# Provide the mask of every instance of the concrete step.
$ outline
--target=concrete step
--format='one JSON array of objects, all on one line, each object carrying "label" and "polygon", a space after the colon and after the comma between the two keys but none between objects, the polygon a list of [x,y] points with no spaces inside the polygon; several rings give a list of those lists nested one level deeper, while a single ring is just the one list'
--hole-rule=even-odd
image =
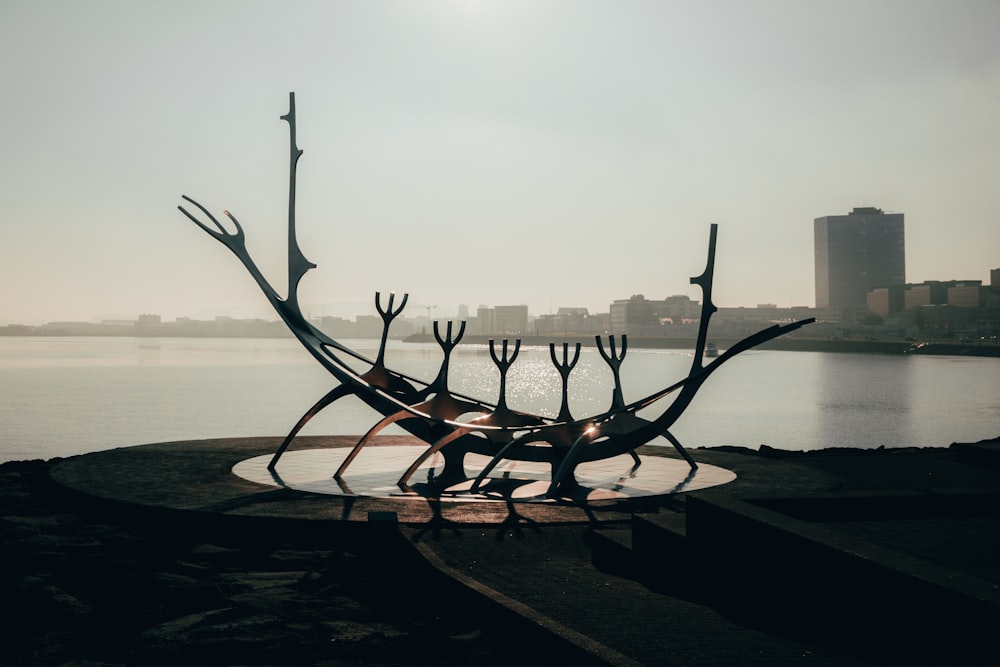
[{"label": "concrete step", "polygon": [[636,514],[632,516],[632,528],[638,544],[637,548],[658,550],[664,548],[674,548],[682,546],[686,536],[686,516],[683,512],[669,511],[665,511],[654,514]]},{"label": "concrete step", "polygon": [[677,584],[677,573],[686,573],[689,561],[686,539],[685,515],[678,512],[667,511],[654,514],[634,514],[629,526],[596,528],[588,531],[588,542],[591,549],[592,564],[602,571],[642,581],[666,586]]},{"label": "concrete step", "polygon": [[587,534],[587,540],[591,550],[591,561],[595,568],[603,572],[634,579],[637,575],[635,556],[633,549],[633,533],[631,527],[617,527],[615,528],[598,528],[589,530]]},{"label": "concrete step", "polygon": [[690,557],[687,538],[686,515],[680,512],[670,511],[662,511],[655,514],[637,514],[632,517],[632,536],[634,556],[638,578],[653,588],[680,590],[686,583],[690,583]]}]

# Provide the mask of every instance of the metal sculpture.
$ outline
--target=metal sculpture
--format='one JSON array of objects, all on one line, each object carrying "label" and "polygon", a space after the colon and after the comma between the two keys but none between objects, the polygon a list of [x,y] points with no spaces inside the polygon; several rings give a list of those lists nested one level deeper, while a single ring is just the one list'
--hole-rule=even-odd
[{"label": "metal sculpture", "polygon": [[[491,458],[469,487],[472,494],[479,491],[497,465],[506,460],[545,462],[552,470],[547,497],[570,495],[577,486],[573,472],[579,464],[628,453],[637,467],[641,462],[635,450],[661,436],[668,440],[694,471],[698,465],[669,430],[711,374],[727,361],[742,352],[810,323],[812,319],[772,326],[740,340],[705,366],[703,362],[709,319],[717,309],[712,300],[717,225],[711,225],[706,266],[702,274],[690,280],[701,288],[703,300],[696,347],[688,376],[638,401],[625,403],[618,371],[627,351],[627,336],[621,336],[621,353],[616,353],[613,335],[606,352],[600,336],[595,337],[601,355],[611,369],[615,381],[609,410],[580,420],[571,416],[567,397],[569,376],[579,357],[579,342],[571,362],[564,342],[561,362],[552,343],[550,356],[561,377],[561,408],[556,419],[511,410],[506,403],[506,374],[518,355],[521,340],[515,340],[513,352],[508,356],[508,340],[502,340],[502,352],[498,357],[494,341],[490,340],[490,354],[501,375],[500,393],[495,403],[451,392],[448,386],[449,357],[465,332],[464,320],[453,336],[453,322],[448,322],[443,338],[436,320],[433,332],[444,356],[437,377],[430,383],[386,367],[385,353],[390,325],[403,309],[409,296],[405,293],[395,310],[393,293],[384,307],[377,291],[374,302],[384,324],[377,357],[372,361],[318,330],[302,313],[296,292],[303,276],[316,266],[305,257],[297,243],[295,225],[296,169],[303,151],[296,146],[295,93],[289,93],[289,112],[280,118],[289,124],[290,146],[287,291],[283,299],[267,281],[247,250],[245,232],[235,216],[224,210],[236,231],[229,231],[204,206],[186,195],[181,196],[211,221],[211,227],[182,206],[177,207],[184,215],[236,255],[298,341],[339,382],[298,420],[274,454],[268,466],[271,472],[304,425],[321,410],[345,396],[354,396],[384,416],[358,442],[333,476],[342,483],[353,459],[385,426],[396,424],[424,442],[426,447],[401,476],[397,484],[406,491],[417,468],[436,452],[444,457],[444,469],[434,480],[440,489],[467,480],[464,463],[467,453],[477,453]],[[642,418],[636,413],[659,403],[677,391],[677,395],[654,420]],[[369,365],[364,374],[354,371],[347,360]],[[458,419],[471,413],[479,416],[463,422]]]}]

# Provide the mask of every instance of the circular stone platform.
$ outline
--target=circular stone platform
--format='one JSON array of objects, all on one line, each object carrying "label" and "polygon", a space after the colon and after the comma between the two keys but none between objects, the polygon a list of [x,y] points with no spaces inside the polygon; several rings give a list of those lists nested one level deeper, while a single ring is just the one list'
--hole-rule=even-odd
[{"label": "circular stone platform", "polygon": [[[150,444],[96,452],[53,462],[49,469],[53,481],[86,497],[112,502],[101,510],[116,506],[127,511],[152,509],[180,512],[172,520],[183,521],[186,514],[303,521],[366,522],[371,512],[394,512],[400,522],[415,525],[451,523],[469,525],[509,525],[513,520],[547,524],[627,521],[638,507],[647,511],[676,493],[694,490],[693,483],[715,470],[733,480],[707,492],[755,494],[773,490],[776,484],[789,493],[828,489],[838,480],[809,468],[752,456],[701,449],[691,452],[699,465],[694,478],[681,485],[691,468],[669,447],[643,447],[643,464],[634,478],[626,475],[632,464],[628,456],[606,462],[617,467],[591,479],[595,488],[617,492],[627,489],[625,497],[555,502],[513,502],[507,497],[504,502],[446,502],[445,498],[393,495],[392,489],[405,465],[368,484],[373,488],[387,487],[391,493],[381,496],[330,495],[276,485],[274,478],[255,482],[233,473],[234,468],[272,456],[283,439],[278,437],[212,439]],[[296,459],[314,451],[346,451],[357,442],[358,436],[300,436],[276,467],[282,479],[296,485],[330,478],[337,466],[324,463],[297,473],[293,470]],[[382,452],[401,447],[407,452],[422,443],[411,436],[382,435],[364,450],[345,474],[346,483],[362,489],[366,458],[378,461]],[[389,466],[375,465],[376,472],[388,473]],[[427,469],[418,474],[426,481]]]},{"label": "circular stone platform", "polygon": [[706,463],[693,470],[684,460],[653,456],[640,456],[641,465],[636,468],[631,457],[624,455],[605,460],[582,463],[576,468],[575,477],[580,487],[570,495],[559,499],[545,498],[549,485],[551,468],[548,464],[507,460],[496,467],[474,495],[469,491],[477,475],[490,461],[489,457],[470,453],[465,459],[467,481],[442,489],[430,483],[444,470],[443,457],[436,453],[419,467],[405,489],[396,484],[402,473],[427,448],[423,446],[382,446],[360,452],[340,481],[331,476],[351,450],[345,447],[330,449],[292,450],[283,455],[274,472],[266,469],[272,455],[257,456],[234,465],[233,474],[252,482],[327,495],[401,499],[433,496],[444,502],[555,502],[559,500],[579,502],[611,501],[652,496],[663,496],[725,484],[736,479],[736,473]]}]

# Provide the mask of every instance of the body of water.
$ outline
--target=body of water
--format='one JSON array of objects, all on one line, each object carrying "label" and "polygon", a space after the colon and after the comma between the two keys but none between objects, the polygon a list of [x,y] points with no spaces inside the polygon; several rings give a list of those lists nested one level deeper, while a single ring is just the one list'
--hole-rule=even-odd
[{"label": "body of water", "polygon": [[[235,339],[0,337],[0,461],[60,457],[123,446],[176,440],[285,434],[307,408],[334,385],[331,377],[292,339]],[[804,450],[837,447],[939,446],[1000,436],[1000,359],[922,356],[884,356],[801,352],[749,351],[728,362],[709,379],[671,432],[689,447],[728,445]],[[508,404],[513,408],[555,416],[559,408],[559,379],[546,348],[523,348],[508,377]],[[685,351],[630,349],[621,369],[626,401],[635,400],[686,376],[692,359]],[[612,373],[593,348],[585,348],[570,378],[570,405],[575,418],[601,412],[611,405]],[[495,402],[500,377],[486,347],[459,346],[452,355],[451,389]],[[353,397],[340,400],[311,421],[303,434],[362,434],[380,417]],[[428,381],[436,375],[442,356],[437,344],[412,344],[390,341],[386,365]],[[347,341],[347,345],[367,356],[375,357],[377,340]]]}]

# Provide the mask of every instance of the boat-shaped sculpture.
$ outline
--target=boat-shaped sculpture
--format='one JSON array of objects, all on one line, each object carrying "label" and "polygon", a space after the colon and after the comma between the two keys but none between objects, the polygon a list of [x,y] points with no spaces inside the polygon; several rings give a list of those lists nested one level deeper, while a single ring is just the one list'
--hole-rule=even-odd
[{"label": "boat-shaped sculpture", "polygon": [[[696,347],[688,375],[639,400],[625,403],[619,369],[627,351],[627,336],[622,334],[618,351],[614,334],[608,337],[607,348],[599,335],[595,342],[613,377],[610,407],[604,412],[582,418],[573,417],[568,406],[568,379],[579,358],[580,346],[577,342],[571,355],[568,343],[550,344],[550,356],[561,378],[561,409],[555,418],[509,409],[506,398],[506,374],[518,356],[521,340],[490,341],[490,354],[500,374],[500,392],[495,402],[450,391],[448,382],[450,356],[465,332],[465,322],[447,322],[443,333],[437,320],[432,327],[443,356],[437,377],[428,382],[386,367],[385,352],[391,323],[404,309],[409,295],[404,294],[397,305],[394,293],[383,303],[380,292],[375,294],[375,306],[384,323],[376,359],[366,358],[320,330],[303,315],[298,298],[298,284],[314,264],[307,260],[297,243],[295,221],[296,169],[302,153],[296,142],[295,97],[291,92],[288,113],[280,118],[288,122],[290,133],[287,288],[284,298],[272,287],[249,254],[244,229],[229,211],[223,212],[233,225],[231,231],[196,200],[183,195],[209,222],[179,205],[182,213],[237,256],[296,339],[336,379],[336,385],[304,413],[274,453],[268,466],[272,472],[301,429],[319,412],[341,398],[356,397],[383,416],[357,443],[332,475],[348,489],[350,463],[385,428],[394,423],[426,444],[408,468],[400,471],[399,486],[406,491],[416,470],[435,453],[442,457],[445,465],[434,481],[440,488],[470,480],[469,492],[476,493],[493,470],[504,460],[542,462],[552,467],[546,496],[558,498],[571,492],[576,485],[574,471],[579,464],[627,454],[637,467],[641,461],[635,450],[658,438],[665,438],[694,470],[698,465],[670,430],[711,374],[736,355],[814,321],[808,318],[791,324],[771,326],[741,340],[705,365],[706,340],[710,318],[717,309],[712,300],[717,225],[711,224],[705,270],[690,281],[700,287],[703,297]],[[470,452],[490,457],[473,481],[468,479],[463,460]],[[648,419],[637,413],[649,410],[659,415]]]}]

